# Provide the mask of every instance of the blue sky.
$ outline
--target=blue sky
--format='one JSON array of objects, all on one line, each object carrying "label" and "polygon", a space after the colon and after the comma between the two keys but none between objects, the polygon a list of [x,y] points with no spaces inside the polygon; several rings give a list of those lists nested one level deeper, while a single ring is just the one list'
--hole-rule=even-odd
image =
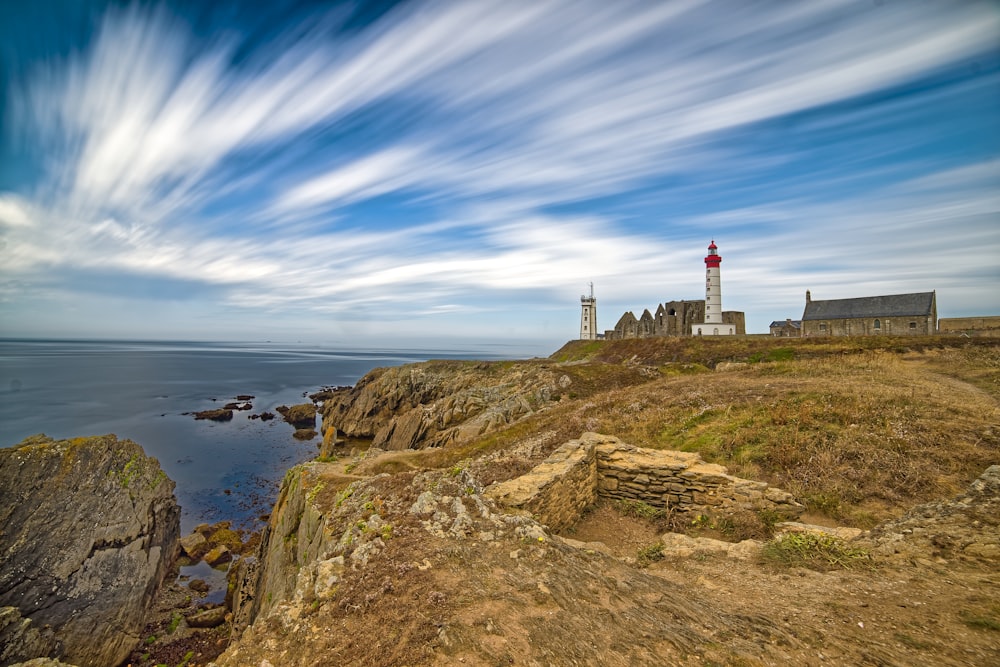
[{"label": "blue sky", "polygon": [[806,288],[818,299],[937,290],[940,317],[1000,314],[1000,8],[992,2],[886,0],[865,2],[520,0],[385,3],[4,1],[0,3],[0,111],[0,336],[30,336],[301,341],[343,346],[431,346],[522,342],[542,355],[579,333],[579,296],[594,282],[600,329],[612,328],[620,315],[672,299],[702,299],[705,248],[714,237],[722,257],[723,307],[746,312],[749,332],[765,332],[770,320],[801,317]]}]

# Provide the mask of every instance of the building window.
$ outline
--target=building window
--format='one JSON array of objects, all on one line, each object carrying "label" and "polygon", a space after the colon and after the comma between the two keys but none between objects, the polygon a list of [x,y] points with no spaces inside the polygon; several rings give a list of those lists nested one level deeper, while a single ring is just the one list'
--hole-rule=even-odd
[{"label": "building window", "polygon": [[713,334],[715,335],[719,335],[719,330],[718,328],[714,328],[713,330]]},{"label": "building window", "polygon": [[825,323],[820,323],[819,326],[819,330],[823,332],[827,331],[827,324]]},{"label": "building window", "polygon": [[879,319],[875,319],[874,322],[873,328],[876,330],[881,330],[881,323]]},{"label": "building window", "polygon": [[909,324],[909,328],[910,330],[914,330],[918,327],[917,326],[916,322],[910,322]]}]

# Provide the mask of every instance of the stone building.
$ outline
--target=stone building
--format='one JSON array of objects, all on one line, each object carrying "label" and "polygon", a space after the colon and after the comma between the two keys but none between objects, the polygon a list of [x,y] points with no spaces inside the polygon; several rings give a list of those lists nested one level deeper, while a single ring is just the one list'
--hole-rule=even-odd
[{"label": "stone building", "polygon": [[827,300],[812,300],[811,294],[807,289],[805,309],[802,318],[802,336],[896,335],[927,335],[936,333],[937,320],[936,293],[932,292]]},{"label": "stone building", "polygon": [[[671,336],[690,336],[694,323],[705,322],[705,300],[680,300],[658,304],[654,315],[647,308],[639,319],[630,311],[623,314],[613,329],[605,331],[604,338],[608,340]],[[745,313],[738,311],[727,311],[722,313],[722,322],[733,326],[737,334],[745,334]]]},{"label": "stone building", "polygon": [[801,320],[795,320],[787,319],[783,321],[773,321],[769,326],[769,331],[772,336],[777,337],[801,337]]},{"label": "stone building", "polygon": [[706,300],[672,301],[657,305],[655,315],[646,308],[638,320],[631,311],[624,313],[616,324],[614,329],[605,331],[604,338],[608,340],[671,336],[710,335],[746,335],[745,313],[737,311],[722,311],[720,268],[721,259],[713,239],[708,248],[708,254],[705,259],[706,269]]}]

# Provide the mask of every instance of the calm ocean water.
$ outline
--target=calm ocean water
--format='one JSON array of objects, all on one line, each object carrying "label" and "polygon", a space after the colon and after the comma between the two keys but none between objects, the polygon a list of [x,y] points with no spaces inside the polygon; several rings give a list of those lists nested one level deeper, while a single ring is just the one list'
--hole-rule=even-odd
[{"label": "calm ocean water", "polygon": [[[249,415],[308,401],[304,396],[326,385],[350,385],[371,369],[436,358],[501,359],[517,353],[412,351],[358,352],[289,345],[158,342],[121,342],[0,340],[0,446],[12,446],[31,434],[42,433],[57,439],[111,433],[134,440],[158,460],[177,485],[176,494],[182,507],[182,530],[186,533],[199,522],[232,519],[243,527],[254,527],[257,515],[268,512],[286,468],[316,456],[318,440],[303,443],[291,437],[295,429],[278,418],[267,422],[249,419]],[[235,412],[231,423],[198,421],[183,413],[220,407],[240,394],[254,394],[252,411]]]}]

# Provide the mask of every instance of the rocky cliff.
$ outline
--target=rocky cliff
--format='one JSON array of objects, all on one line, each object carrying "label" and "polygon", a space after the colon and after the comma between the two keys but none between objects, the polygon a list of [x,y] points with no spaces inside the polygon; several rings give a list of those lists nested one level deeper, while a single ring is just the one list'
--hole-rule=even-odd
[{"label": "rocky cliff", "polygon": [[[495,506],[469,469],[384,474],[347,484],[338,464],[313,462],[292,469],[286,478],[257,562],[245,570],[237,594],[235,641],[215,663],[216,667],[335,664],[354,665],[537,665],[872,664],[897,665],[986,664],[1000,657],[989,630],[970,630],[969,623],[989,623],[989,601],[975,585],[995,588],[995,554],[979,549],[973,563],[934,561],[932,570],[906,562],[885,563],[885,568],[817,572],[803,569],[777,570],[759,561],[762,544],[749,540],[736,545],[668,533],[645,553],[657,553],[662,560],[645,568],[602,544],[560,537],[528,516],[507,514]],[[962,515],[982,517],[996,502],[995,471],[991,471],[959,501]],[[952,537],[974,539],[978,528],[971,523]],[[926,545],[916,542],[910,554],[929,556]],[[632,528],[623,517],[610,533]]]},{"label": "rocky cliff", "polygon": [[390,450],[441,446],[488,432],[542,408],[568,386],[570,378],[543,363],[521,362],[469,362],[436,361],[372,370],[353,387],[336,391],[325,400],[322,412],[324,431],[332,427],[348,437],[372,439],[375,448]]},{"label": "rocky cliff", "polygon": [[36,435],[13,447],[0,450],[0,550],[0,606],[17,608],[3,612],[10,621],[5,627],[27,640],[7,643],[2,664],[40,656],[57,657],[81,667],[118,665],[139,641],[145,613],[172,560],[179,535],[179,509],[173,494],[174,485],[154,459],[145,455],[139,444],[110,435],[57,441]]}]

